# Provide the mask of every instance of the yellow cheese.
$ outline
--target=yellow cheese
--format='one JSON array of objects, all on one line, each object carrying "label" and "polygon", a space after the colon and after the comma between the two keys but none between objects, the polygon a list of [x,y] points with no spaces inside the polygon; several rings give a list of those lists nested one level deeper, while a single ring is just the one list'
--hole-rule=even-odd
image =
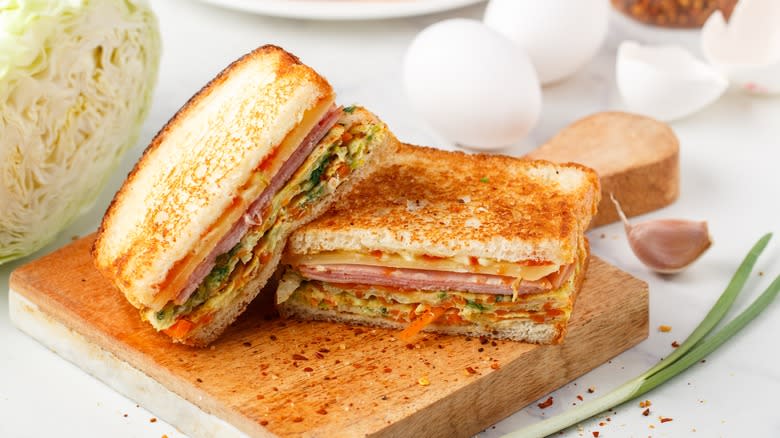
[{"label": "yellow cheese", "polygon": [[474,258],[466,256],[458,256],[450,258],[441,258],[424,255],[420,255],[407,252],[395,253],[376,252],[372,254],[350,251],[329,251],[315,254],[290,257],[289,263],[296,265],[355,264],[386,267],[415,269],[500,275],[532,281],[540,279],[559,270],[560,266],[554,264],[535,266],[528,266],[516,263],[484,258]]}]

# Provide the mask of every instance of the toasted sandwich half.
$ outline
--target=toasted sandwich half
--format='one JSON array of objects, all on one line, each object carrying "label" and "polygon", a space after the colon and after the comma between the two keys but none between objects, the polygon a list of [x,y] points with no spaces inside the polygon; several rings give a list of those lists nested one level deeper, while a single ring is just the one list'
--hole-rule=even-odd
[{"label": "toasted sandwich half", "polygon": [[578,164],[557,164],[490,155],[470,155],[400,144],[389,163],[356,186],[352,193],[322,217],[295,232],[289,240],[284,262],[286,269],[277,292],[281,313],[289,317],[346,322],[402,329],[401,337],[408,340],[422,330],[443,333],[490,337],[545,344],[558,343],[563,339],[572,307],[586,271],[589,249],[584,233],[598,205],[600,194],[599,179],[594,171]]},{"label": "toasted sandwich half", "polygon": [[349,191],[351,186],[374,170],[395,140],[384,124],[368,111],[357,107],[337,108],[334,93],[328,82],[289,53],[275,46],[263,46],[234,62],[190,99],[156,135],[114,198],[103,219],[93,250],[97,268],[118,287],[149,323],[178,342],[199,346],[209,344],[238,316],[263,287],[276,268],[289,233],[324,212],[336,199]]}]

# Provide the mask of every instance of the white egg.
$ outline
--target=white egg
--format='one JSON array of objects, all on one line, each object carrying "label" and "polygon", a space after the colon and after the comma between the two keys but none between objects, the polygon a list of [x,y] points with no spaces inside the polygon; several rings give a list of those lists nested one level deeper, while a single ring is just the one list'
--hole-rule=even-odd
[{"label": "white egg", "polygon": [[727,80],[707,64],[698,60],[685,50],[676,46],[642,46],[635,42],[627,41],[621,44],[618,50],[616,69],[616,81],[620,93],[629,108],[633,111],[665,121],[671,121],[684,117],[701,109],[718,99],[728,86]]},{"label": "white egg", "polygon": [[541,87],[530,61],[521,48],[479,21],[462,19],[453,19],[437,23],[420,32],[409,47],[405,57],[403,76],[406,93],[415,111],[445,138],[464,147],[479,149],[495,149],[512,145],[522,140],[537,122],[541,106]]},{"label": "white egg", "polygon": [[490,0],[485,12],[484,22],[489,26],[523,47],[530,57],[543,84],[550,84],[572,75],[592,59],[602,44],[607,34],[610,7],[609,0]]}]

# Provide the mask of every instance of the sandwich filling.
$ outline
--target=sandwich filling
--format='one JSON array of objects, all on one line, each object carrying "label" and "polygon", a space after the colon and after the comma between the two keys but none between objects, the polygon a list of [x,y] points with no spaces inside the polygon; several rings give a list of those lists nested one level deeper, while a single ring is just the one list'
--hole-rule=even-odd
[{"label": "sandwich filling", "polygon": [[237,242],[217,255],[203,279],[158,310],[150,309],[142,310],[142,314],[157,330],[164,330],[173,337],[183,337],[196,326],[210,322],[216,310],[230,303],[250,280],[263,268],[279,245],[283,244],[279,236],[287,235],[294,223],[299,219],[321,198],[332,193],[351,173],[363,165],[372,141],[383,133],[386,128],[379,122],[362,118],[349,116],[355,109],[351,107],[339,112],[324,135],[316,144],[299,167],[274,190],[267,190],[269,197],[261,211],[247,213],[229,234],[235,234],[238,228]]},{"label": "sandwich filling", "polygon": [[[528,270],[529,278],[483,273],[441,271],[428,266],[424,269],[417,269],[345,264],[295,265],[286,272],[279,286],[277,301],[298,309],[308,309],[312,315],[349,316],[348,320],[395,326],[402,325],[407,327],[403,334],[410,337],[422,330],[455,325],[475,325],[495,328],[510,327],[521,320],[541,324],[565,325],[571,313],[578,280],[587,260],[587,242],[582,238],[576,260],[572,263],[562,266],[525,262],[518,266],[544,268]],[[492,261],[499,266],[506,262]]]}]

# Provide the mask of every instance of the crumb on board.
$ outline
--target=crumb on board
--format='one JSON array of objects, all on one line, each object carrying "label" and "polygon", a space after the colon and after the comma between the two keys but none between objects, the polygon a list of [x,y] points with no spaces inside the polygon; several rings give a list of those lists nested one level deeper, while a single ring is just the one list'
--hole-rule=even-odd
[{"label": "crumb on board", "polygon": [[150,418],[149,422],[152,423],[153,423],[157,422],[157,418],[153,417],[151,418]]},{"label": "crumb on board", "polygon": [[661,325],[658,327],[658,331],[666,333],[666,332],[670,332],[672,329],[672,327],[668,325]]},{"label": "crumb on board", "polygon": [[537,404],[537,406],[541,409],[545,409],[553,405],[554,401],[554,398],[551,396],[549,396],[545,401]]},{"label": "crumb on board", "polygon": [[587,392],[591,394],[595,392],[595,387],[589,387],[587,390]]},{"label": "crumb on board", "polygon": [[671,344],[672,347],[674,348],[678,348],[680,346],[678,342],[677,341],[673,341]]},{"label": "crumb on board", "polygon": [[652,404],[650,400],[639,401],[639,407],[642,408],[646,408],[651,406]]}]

